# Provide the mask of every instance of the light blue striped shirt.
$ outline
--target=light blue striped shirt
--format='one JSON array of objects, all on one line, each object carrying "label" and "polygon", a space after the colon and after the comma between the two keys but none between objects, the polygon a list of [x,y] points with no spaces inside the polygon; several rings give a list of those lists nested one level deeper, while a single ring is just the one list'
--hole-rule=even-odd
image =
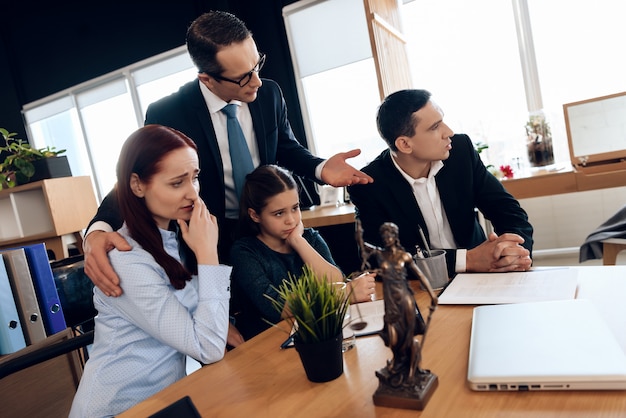
[{"label": "light blue striped shirt", "polygon": [[[123,294],[117,298],[105,296],[99,289],[94,288],[94,304],[98,312],[95,322],[95,336],[94,343],[70,412],[70,417],[104,417],[117,415],[185,376],[185,358],[189,356],[205,364],[221,360],[224,354],[228,329],[231,266],[198,265],[198,274],[180,290],[174,289],[161,266],[128,235],[128,231],[125,225],[118,231],[134,248],[129,252],[113,250],[108,254],[112,265],[120,278]],[[175,232],[161,230],[164,247],[169,254],[180,260]]]}]

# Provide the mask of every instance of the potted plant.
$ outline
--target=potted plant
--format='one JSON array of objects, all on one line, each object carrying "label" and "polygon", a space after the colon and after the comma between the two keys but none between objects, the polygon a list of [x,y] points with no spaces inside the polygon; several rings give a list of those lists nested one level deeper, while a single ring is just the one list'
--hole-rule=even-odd
[{"label": "potted plant", "polygon": [[528,121],[525,126],[527,137],[527,145],[528,155],[531,166],[536,167],[549,165],[554,163],[553,145],[550,127],[543,114],[540,112],[530,116]]},{"label": "potted plant", "polygon": [[58,157],[67,150],[57,150],[53,147],[47,147],[39,149],[32,148],[29,143],[15,137],[17,133],[10,133],[5,128],[0,128],[0,133],[3,139],[4,145],[0,147],[0,153],[6,156],[0,165],[0,190],[35,181],[45,178],[71,176],[69,165],[65,156]]},{"label": "potted plant", "polygon": [[277,290],[279,296],[277,300],[268,296],[277,311],[283,312],[285,306],[290,314],[286,319],[293,331],[293,339],[295,347],[299,354],[309,381],[318,382],[323,382],[335,379],[343,373],[342,346],[344,319],[349,307],[349,293],[345,291],[345,287],[340,287],[330,282],[324,277],[318,277],[306,264],[300,277],[295,277],[290,274],[288,279],[281,284]]}]

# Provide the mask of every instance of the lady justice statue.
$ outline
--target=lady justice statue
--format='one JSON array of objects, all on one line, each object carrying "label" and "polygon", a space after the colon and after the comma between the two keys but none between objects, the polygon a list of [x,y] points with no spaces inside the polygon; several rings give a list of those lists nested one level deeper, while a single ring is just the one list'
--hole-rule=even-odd
[{"label": "lady justice statue", "polygon": [[[411,254],[404,250],[399,241],[398,227],[392,223],[385,223],[379,228],[384,249],[364,242],[361,224],[357,219],[356,228],[356,239],[360,248],[362,261],[361,269],[376,272],[383,282],[385,313],[384,318],[384,327],[380,334],[386,345],[392,350],[393,358],[387,361],[387,366],[375,372],[379,382],[379,386],[373,397],[375,405],[422,410],[437,386],[437,376],[426,370],[420,368],[421,352],[432,314],[437,306],[438,300],[432,289],[428,280],[414,262]],[[431,298],[428,319],[424,322],[407,279],[407,273],[418,279]],[[378,268],[374,270],[370,268],[369,259],[375,254]],[[421,343],[416,337],[422,333]]]}]

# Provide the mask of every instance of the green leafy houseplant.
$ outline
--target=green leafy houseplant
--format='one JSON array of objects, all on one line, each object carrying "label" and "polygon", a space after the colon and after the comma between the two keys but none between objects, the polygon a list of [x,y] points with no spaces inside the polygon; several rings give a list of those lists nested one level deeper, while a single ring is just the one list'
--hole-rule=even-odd
[{"label": "green leafy houseplant", "polygon": [[323,342],[334,338],[342,333],[344,319],[349,305],[349,293],[335,284],[331,283],[324,277],[318,277],[309,267],[305,265],[299,277],[289,274],[289,278],[282,283],[277,290],[279,296],[277,300],[267,295],[265,296],[271,300],[273,307],[281,313],[286,305],[292,315],[286,319],[295,328],[294,340],[305,344]]},{"label": "green leafy houseplant", "polygon": [[39,149],[34,149],[26,142],[15,137],[17,133],[10,133],[5,128],[0,128],[0,133],[3,139],[4,145],[0,147],[0,152],[5,156],[4,160],[0,165],[0,190],[13,187],[19,184],[27,183],[31,177],[35,174],[35,169],[33,162],[35,161],[57,156],[67,150],[57,150],[53,147],[47,147]]}]

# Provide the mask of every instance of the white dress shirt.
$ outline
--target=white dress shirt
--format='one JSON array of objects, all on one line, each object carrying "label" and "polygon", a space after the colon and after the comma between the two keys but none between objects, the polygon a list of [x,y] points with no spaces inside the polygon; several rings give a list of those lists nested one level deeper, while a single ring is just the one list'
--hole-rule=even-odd
[{"label": "white dress shirt", "polygon": [[[445,211],[443,207],[438,189],[436,183],[435,176],[443,167],[443,161],[437,161],[431,162],[431,166],[427,177],[423,177],[415,179],[403,171],[392,155],[392,160],[395,166],[401,174],[411,186],[420,210],[424,218],[428,232],[431,249],[457,249],[455,269],[456,272],[464,272],[466,269],[466,249],[458,249]],[[415,249],[410,249],[411,253],[415,253]]]},{"label": "white dress shirt", "polygon": [[[118,297],[107,297],[98,288],[94,288],[94,304],[98,314],[95,319],[95,340],[70,412],[70,417],[96,417],[115,416],[168,386],[185,376],[185,359],[189,356],[205,364],[220,360],[224,354],[228,329],[231,266],[198,265],[198,274],[180,290],[174,289],[161,266],[130,237],[125,225],[118,231],[133,246],[131,251],[112,250],[109,254],[110,260],[120,279],[124,293]],[[161,230],[164,247],[169,254],[179,260],[178,241],[174,232]]]},{"label": "white dress shirt", "polygon": [[[254,130],[252,118],[248,104],[235,100],[228,103],[222,100],[207,88],[203,83],[199,82],[201,91],[207,105],[214,128],[218,143],[222,162],[223,163],[226,201],[226,218],[238,219],[239,215],[239,201],[236,194],[232,172],[232,163],[230,158],[227,127],[227,119],[221,110],[224,106],[230,103],[238,105],[237,118],[240,124],[248,145],[254,166],[257,167],[261,164],[256,136]],[[321,180],[321,172],[327,160],[325,160],[316,167],[315,175],[317,179]]]}]

